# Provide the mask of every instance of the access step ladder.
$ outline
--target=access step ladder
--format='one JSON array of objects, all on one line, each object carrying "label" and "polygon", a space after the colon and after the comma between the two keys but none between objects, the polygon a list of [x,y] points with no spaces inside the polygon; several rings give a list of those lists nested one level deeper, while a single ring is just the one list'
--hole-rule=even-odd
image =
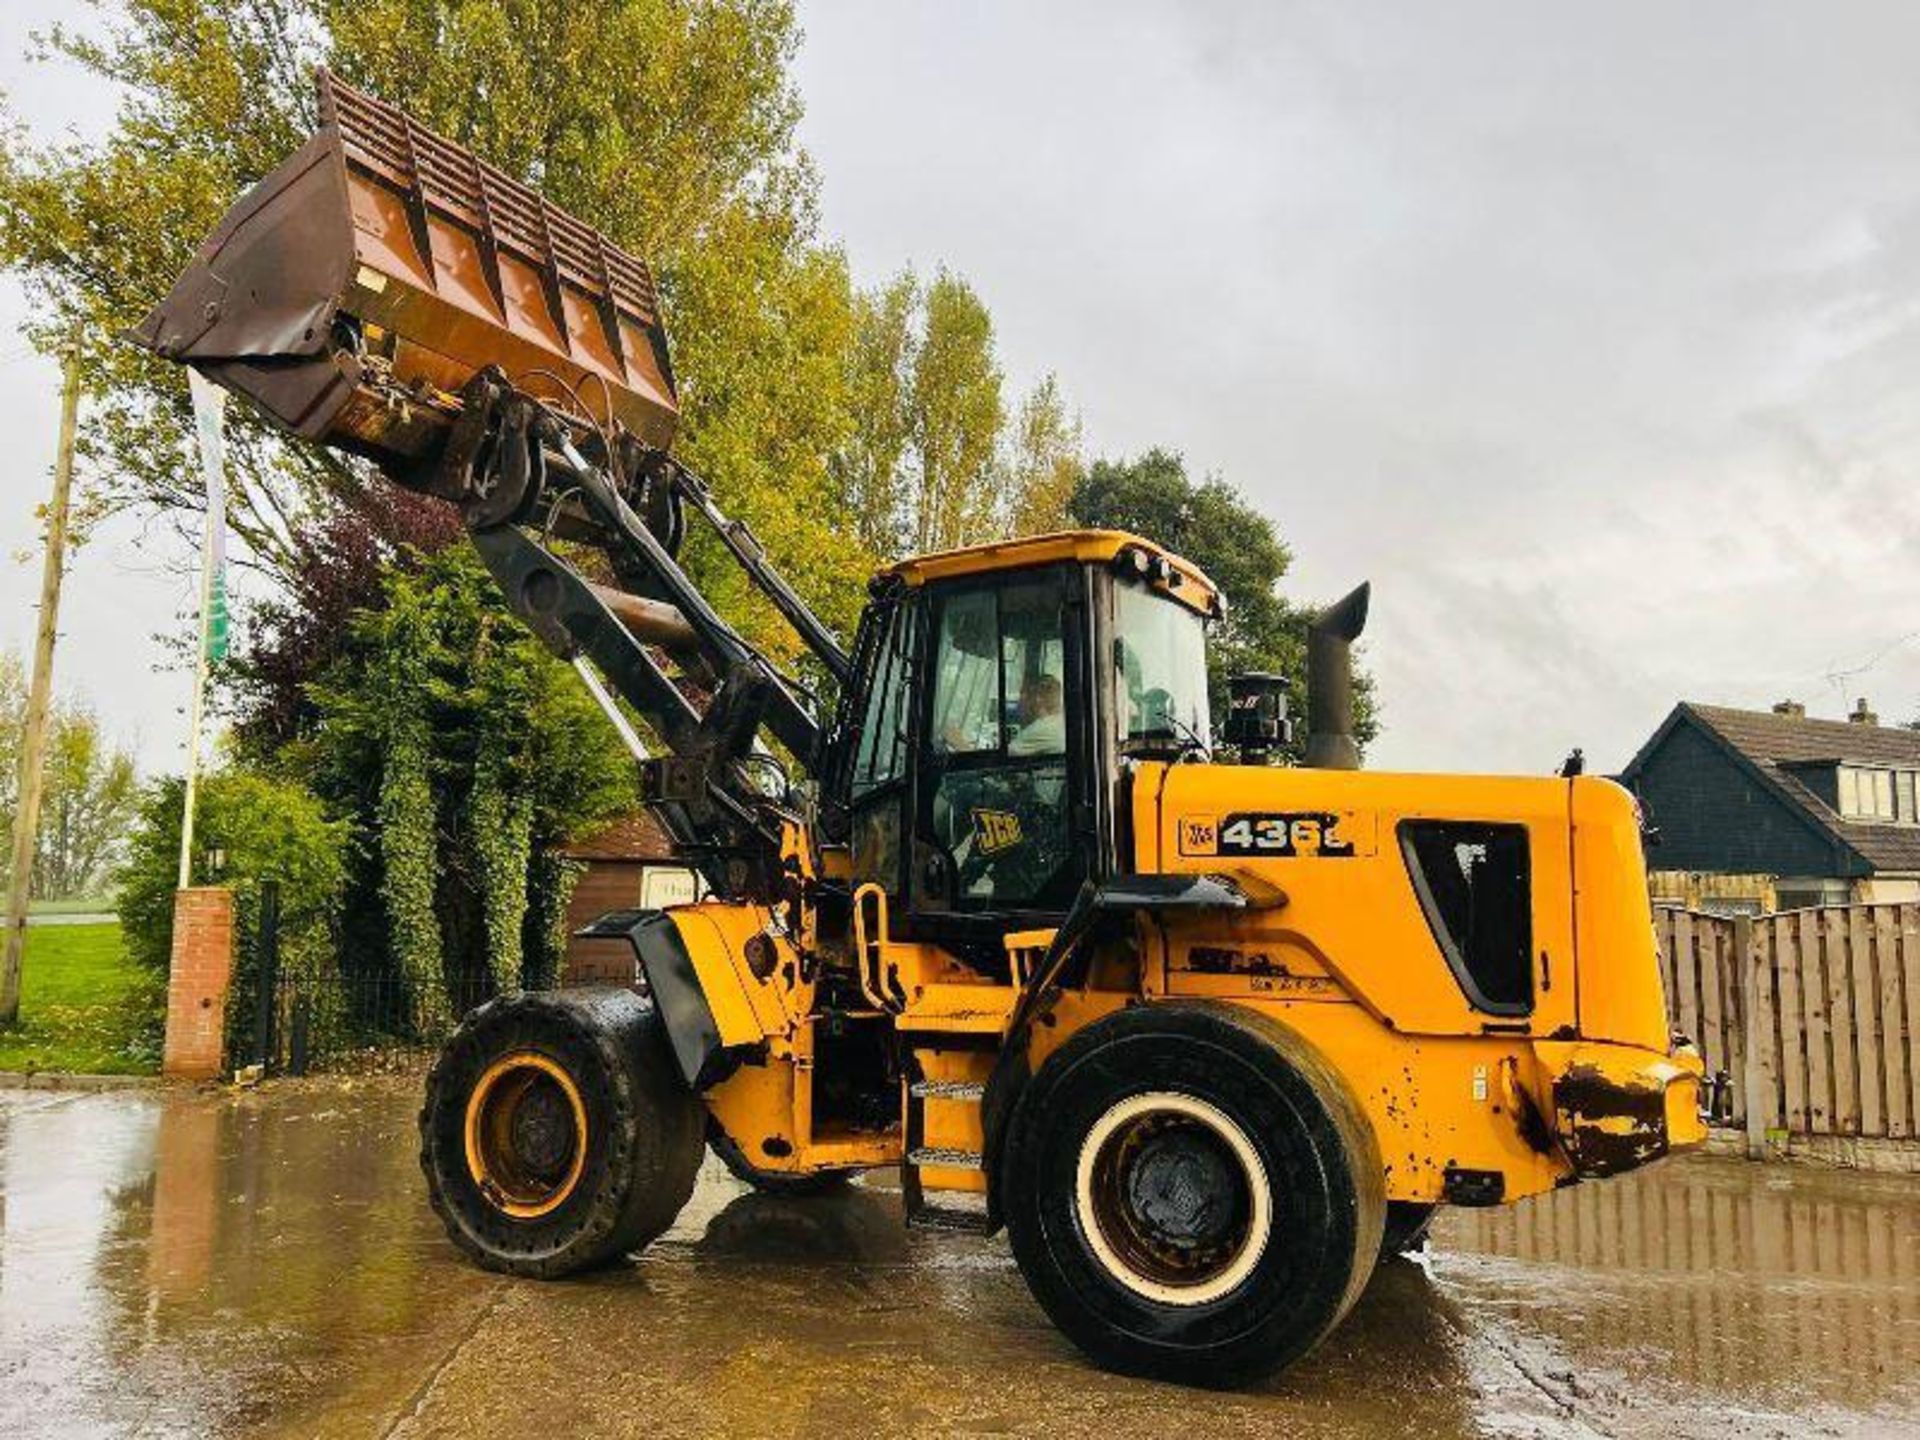
[{"label": "access step ladder", "polygon": [[[907,1225],[912,1228],[978,1234],[993,1233],[985,1198],[983,1103],[992,1054],[981,1050],[942,1050],[930,1048],[914,1050],[904,1097],[901,1180]],[[940,1196],[939,1204],[928,1200],[929,1190]]]}]

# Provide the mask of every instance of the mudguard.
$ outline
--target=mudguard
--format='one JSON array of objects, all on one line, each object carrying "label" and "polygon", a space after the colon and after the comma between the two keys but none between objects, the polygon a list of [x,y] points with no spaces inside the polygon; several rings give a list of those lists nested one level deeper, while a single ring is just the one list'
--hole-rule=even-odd
[{"label": "mudguard", "polygon": [[671,911],[637,910],[608,913],[579,932],[582,937],[629,939],[667,1032],[678,1070],[691,1088],[702,1092],[730,1074],[747,1051],[760,1044],[768,1035],[729,949],[718,941],[690,943]]}]

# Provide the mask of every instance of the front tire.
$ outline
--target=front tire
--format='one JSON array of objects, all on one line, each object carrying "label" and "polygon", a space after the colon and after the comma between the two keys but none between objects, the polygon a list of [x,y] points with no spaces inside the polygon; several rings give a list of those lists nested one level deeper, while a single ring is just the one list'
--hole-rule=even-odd
[{"label": "front tire", "polygon": [[1383,1171],[1372,1130],[1340,1074],[1297,1034],[1263,1017],[1227,1005],[1156,1006],[1125,1009],[1086,1028],[1045,1063],[1016,1105],[997,1181],[1014,1255],[1036,1299],[1059,1327],[1097,1363],[1118,1371],[1211,1386],[1233,1385],[1270,1373],[1305,1355],[1338,1323],[1364,1288],[1380,1250],[1385,1209]]},{"label": "front tire", "polygon": [[421,1160],[431,1202],[455,1245],[486,1270],[552,1279],[601,1265],[648,1244],[670,1225],[691,1194],[703,1147],[705,1109],[675,1072],[662,1026],[650,1002],[623,988],[586,988],[501,997],[475,1010],[448,1041],[429,1076],[420,1122]]}]

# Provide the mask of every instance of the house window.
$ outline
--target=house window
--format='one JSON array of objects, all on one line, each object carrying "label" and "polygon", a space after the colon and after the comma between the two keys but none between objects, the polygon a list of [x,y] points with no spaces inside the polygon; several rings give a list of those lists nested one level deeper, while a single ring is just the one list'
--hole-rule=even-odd
[{"label": "house window", "polygon": [[[1838,793],[1840,813],[1846,818],[1873,821],[1891,822],[1897,819],[1913,820],[1915,772],[1842,766],[1838,775]],[[1905,797],[1900,809],[1896,809],[1896,793]]]}]

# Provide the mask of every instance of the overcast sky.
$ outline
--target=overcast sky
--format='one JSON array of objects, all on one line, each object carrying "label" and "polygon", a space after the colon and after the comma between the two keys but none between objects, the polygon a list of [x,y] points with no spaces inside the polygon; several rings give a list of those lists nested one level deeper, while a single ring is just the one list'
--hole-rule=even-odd
[{"label": "overcast sky", "polygon": [[[1295,552],[1294,593],[1327,600],[1363,577],[1376,585],[1367,657],[1379,680],[1386,732],[1370,760],[1384,767],[1543,771],[1578,743],[1600,768],[1621,766],[1677,698],[1759,706],[1790,695],[1829,715],[1865,694],[1887,720],[1920,715],[1920,393],[1920,8],[1911,5],[1021,4],[822,3],[802,4],[804,136],[824,179],[824,219],[865,280],[944,262],[971,278],[993,310],[1009,375],[1023,385],[1050,368],[1076,401],[1097,454],[1164,445],[1238,485],[1274,518]],[[155,767],[176,763],[180,676],[153,676],[150,634],[185,604],[185,585],[158,572],[167,545],[121,527],[77,559],[61,666]],[[17,481],[0,513],[0,554],[29,546],[54,426],[53,376],[0,335],[0,410]],[[0,19],[0,81],[35,128],[94,123],[97,96],[11,60],[44,4],[13,4]],[[1,644],[28,641],[37,571],[10,565],[0,580]],[[0,291],[0,324],[18,315],[18,300]]]}]

